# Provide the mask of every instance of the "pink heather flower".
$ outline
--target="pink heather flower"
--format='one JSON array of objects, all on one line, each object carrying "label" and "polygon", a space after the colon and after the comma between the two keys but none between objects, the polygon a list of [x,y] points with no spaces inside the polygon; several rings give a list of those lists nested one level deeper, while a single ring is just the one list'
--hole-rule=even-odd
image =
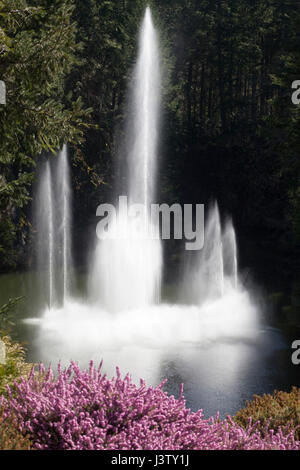
[{"label": "pink heather flower", "polygon": [[117,367],[117,377],[111,380],[101,373],[101,365],[97,370],[91,361],[89,370],[81,371],[78,365],[73,362],[65,371],[58,365],[58,375],[55,379],[53,371],[41,365],[37,374],[33,370],[28,379],[23,378],[11,388],[8,387],[9,401],[0,396],[0,405],[4,406],[7,414],[14,413],[18,420],[20,430],[29,434],[36,449],[45,450],[180,450],[300,450],[300,442],[296,441],[293,432],[281,429],[276,433],[272,430],[267,431],[263,437],[250,420],[246,430],[233,421],[231,417],[221,420],[218,415],[214,418],[204,419],[201,409],[195,413],[186,408],[181,386],[178,400],[163,391],[164,382],[156,388],[148,387],[142,379],[138,387],[127,374],[123,380]]}]

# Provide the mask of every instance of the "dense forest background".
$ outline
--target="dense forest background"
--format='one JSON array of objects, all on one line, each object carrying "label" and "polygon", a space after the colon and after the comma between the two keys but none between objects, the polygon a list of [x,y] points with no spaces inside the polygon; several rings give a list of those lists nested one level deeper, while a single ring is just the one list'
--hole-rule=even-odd
[{"label": "dense forest background", "polygon": [[96,207],[108,198],[117,176],[115,161],[120,158],[126,96],[130,74],[135,61],[138,29],[146,4],[150,3],[161,38],[164,76],[161,143],[160,147],[159,200],[168,203],[206,203],[217,198],[222,214],[231,214],[237,231],[241,266],[254,268],[256,279],[273,290],[288,290],[293,304],[300,305],[299,257],[300,251],[300,108],[291,102],[292,82],[300,79],[300,4],[293,0],[187,0],[114,0],[1,0],[0,5],[0,79],[5,81],[7,89],[7,106],[0,106],[0,271],[27,269],[33,264],[32,241],[34,237],[31,213],[32,189],[39,160],[55,157],[55,152],[67,141],[72,159],[74,199],[73,207],[75,247],[78,266],[87,261],[83,256],[89,243],[90,227],[94,229]]}]

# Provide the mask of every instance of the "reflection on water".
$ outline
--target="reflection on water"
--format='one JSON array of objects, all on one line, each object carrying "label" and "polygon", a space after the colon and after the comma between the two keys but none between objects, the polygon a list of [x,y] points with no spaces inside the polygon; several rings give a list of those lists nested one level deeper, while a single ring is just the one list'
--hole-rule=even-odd
[{"label": "reflection on water", "polygon": [[[34,287],[37,280],[32,273],[0,276],[0,305],[13,297],[24,295],[28,298],[15,314],[16,327],[14,331],[15,339],[27,342],[28,360],[52,365],[55,369],[58,360],[67,365],[70,360],[75,360],[85,367],[92,358],[97,363],[104,359],[103,369],[110,377],[115,371],[115,366],[119,365],[123,374],[129,372],[136,382],[142,377],[151,385],[158,385],[164,378],[169,379],[164,389],[177,397],[180,384],[184,383],[187,406],[195,410],[202,408],[206,415],[215,414],[218,409],[223,414],[236,412],[255,393],[262,394],[278,389],[289,390],[292,385],[300,386],[298,368],[291,364],[289,344],[278,330],[258,325],[256,316],[245,291],[222,300],[222,310],[217,302],[201,307],[164,305],[143,311],[129,311],[122,314],[110,315],[78,302],[69,303],[63,313],[59,310],[43,313],[43,301]],[[78,277],[78,285],[84,286],[84,277]],[[84,289],[80,288],[80,298]]]}]

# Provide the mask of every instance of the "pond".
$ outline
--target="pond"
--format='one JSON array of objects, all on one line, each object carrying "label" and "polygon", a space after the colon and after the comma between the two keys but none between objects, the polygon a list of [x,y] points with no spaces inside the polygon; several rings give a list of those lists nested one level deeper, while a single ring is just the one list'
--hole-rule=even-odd
[{"label": "pond", "polygon": [[212,309],[205,321],[196,316],[194,307],[175,306],[170,303],[150,310],[145,317],[141,312],[127,313],[120,317],[105,315],[95,308],[91,311],[84,300],[85,296],[86,275],[80,274],[76,275],[78,300],[73,299],[65,309],[49,313],[43,307],[45,301],[37,287],[39,280],[34,272],[0,275],[0,305],[4,304],[10,298],[21,296],[26,297],[14,313],[15,326],[12,332],[13,338],[23,343],[27,351],[26,359],[31,362],[42,362],[55,368],[59,360],[65,366],[73,359],[85,368],[92,359],[97,365],[103,358],[103,371],[112,376],[117,365],[123,374],[130,373],[134,381],[144,378],[149,385],[155,386],[166,378],[165,391],[178,397],[180,384],[184,383],[184,393],[188,407],[195,411],[201,408],[206,416],[213,415],[219,410],[221,415],[236,413],[255,394],[269,393],[276,389],[289,391],[292,386],[300,386],[300,366],[293,365],[291,359],[291,343],[295,338],[259,320],[254,330],[246,333],[236,326],[237,319],[229,317],[230,303],[224,303],[223,321]]}]

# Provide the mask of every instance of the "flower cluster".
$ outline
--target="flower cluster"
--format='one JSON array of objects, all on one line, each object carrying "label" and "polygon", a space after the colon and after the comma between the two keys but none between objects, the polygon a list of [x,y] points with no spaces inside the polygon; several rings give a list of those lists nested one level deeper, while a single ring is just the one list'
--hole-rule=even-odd
[{"label": "flower cluster", "polygon": [[9,399],[2,397],[1,401],[8,413],[13,411],[18,421],[21,433],[28,433],[35,449],[46,450],[147,450],[186,450],[265,449],[300,450],[300,442],[296,441],[293,433],[279,429],[276,433],[271,430],[262,435],[250,421],[247,430],[240,426],[229,417],[223,421],[217,418],[204,419],[201,410],[195,413],[186,408],[181,388],[178,400],[163,391],[163,382],[158,388],[146,387],[145,381],[141,381],[139,386],[134,384],[128,374],[123,380],[117,368],[117,377],[111,380],[101,373],[101,365],[97,370],[91,362],[89,370],[80,370],[77,364],[71,363],[68,369],[63,370],[59,367],[56,379],[51,369],[46,370],[42,365],[38,373],[32,372],[29,378],[23,378],[8,390]]}]

